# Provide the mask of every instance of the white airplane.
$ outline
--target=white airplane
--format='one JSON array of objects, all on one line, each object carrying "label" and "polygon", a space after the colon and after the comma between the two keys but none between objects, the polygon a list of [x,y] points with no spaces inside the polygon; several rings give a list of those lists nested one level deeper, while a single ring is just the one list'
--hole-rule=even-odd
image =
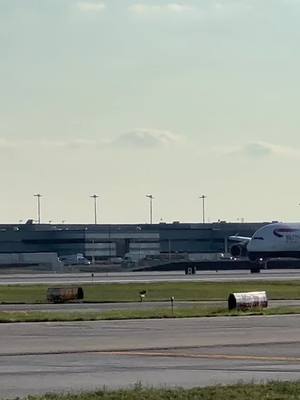
[{"label": "white airplane", "polygon": [[268,224],[258,229],[252,237],[234,236],[229,237],[230,240],[240,242],[231,246],[231,255],[234,257],[247,257],[252,263],[261,264],[269,259],[280,258],[300,258],[300,224],[292,223],[271,223],[273,224]]}]

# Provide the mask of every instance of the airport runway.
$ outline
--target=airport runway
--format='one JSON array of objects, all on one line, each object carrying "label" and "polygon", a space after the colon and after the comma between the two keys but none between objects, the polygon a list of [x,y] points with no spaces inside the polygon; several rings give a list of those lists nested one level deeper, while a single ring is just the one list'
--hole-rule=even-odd
[{"label": "airport runway", "polygon": [[1,397],[5,398],[56,391],[68,391],[91,390],[104,386],[113,388],[133,385],[138,382],[148,385],[182,386],[186,387],[201,386],[218,383],[231,383],[240,381],[291,380],[300,379],[300,315],[291,316],[215,318],[160,320],[107,321],[92,322],[4,324],[0,326],[0,379]]},{"label": "airport runway", "polygon": [[[0,304],[0,312],[26,312],[30,311],[41,312],[104,312],[116,310],[116,311],[125,310],[147,310],[161,308],[170,308],[170,301],[165,301],[149,302],[146,301],[142,302],[133,302],[111,303],[78,303],[56,304]],[[215,307],[227,307],[227,301],[174,301],[174,308],[191,308],[196,306]],[[283,306],[296,307],[300,307],[300,300],[269,300],[268,305],[271,308]]]},{"label": "airport runway", "polygon": [[137,272],[94,273],[92,277],[92,273],[78,273],[60,274],[56,273],[46,274],[18,274],[8,275],[4,274],[0,275],[0,285],[17,284],[51,284],[55,285],[62,284],[78,284],[101,283],[139,283],[162,282],[187,282],[191,281],[212,282],[216,282],[243,281],[247,280],[254,281],[264,280],[268,281],[285,280],[300,280],[300,269],[296,270],[284,269],[286,270],[263,270],[258,274],[251,274],[248,270],[212,271],[199,271],[194,275],[185,275],[183,271]]}]

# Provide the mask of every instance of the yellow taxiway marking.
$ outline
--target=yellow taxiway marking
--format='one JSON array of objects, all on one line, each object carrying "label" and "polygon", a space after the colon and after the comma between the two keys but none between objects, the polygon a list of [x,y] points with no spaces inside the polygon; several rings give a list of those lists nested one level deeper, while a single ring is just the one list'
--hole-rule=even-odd
[{"label": "yellow taxiway marking", "polygon": [[186,358],[210,359],[229,360],[246,360],[261,361],[296,362],[300,362],[300,357],[274,356],[266,356],[244,355],[240,355],[218,354],[195,354],[187,353],[157,352],[149,351],[145,352],[141,351],[100,351],[96,353],[123,356],[128,356],[163,357],[172,357],[177,358],[181,357]]}]

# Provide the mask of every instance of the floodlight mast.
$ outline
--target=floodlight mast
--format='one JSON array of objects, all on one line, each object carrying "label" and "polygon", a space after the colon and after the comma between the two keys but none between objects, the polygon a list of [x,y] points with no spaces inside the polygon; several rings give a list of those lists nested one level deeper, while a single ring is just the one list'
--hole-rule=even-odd
[{"label": "floodlight mast", "polygon": [[37,199],[37,221],[39,225],[41,222],[41,200],[40,200],[42,196],[40,193],[36,193],[38,194],[34,194],[34,197],[38,198]]},{"label": "floodlight mast", "polygon": [[96,226],[97,222],[97,200],[99,196],[95,194],[90,196],[90,197],[94,199],[94,223]]},{"label": "floodlight mast", "polygon": [[149,194],[145,196],[148,198],[149,198],[150,202],[149,203],[149,221],[152,226],[153,220],[153,200],[154,198],[152,194]]},{"label": "floodlight mast", "polygon": [[202,221],[204,225],[205,222],[205,199],[208,197],[205,195],[199,196],[200,199],[202,199]]}]

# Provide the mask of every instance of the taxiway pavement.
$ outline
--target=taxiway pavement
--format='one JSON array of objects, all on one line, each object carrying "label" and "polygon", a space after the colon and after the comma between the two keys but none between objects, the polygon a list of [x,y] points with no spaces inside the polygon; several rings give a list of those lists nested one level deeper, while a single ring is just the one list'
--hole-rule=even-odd
[{"label": "taxiway pavement", "polygon": [[155,320],[107,321],[89,322],[51,323],[25,323],[0,325],[0,379],[1,397],[5,398],[52,391],[68,391],[91,390],[104,386],[113,388],[133,385],[138,382],[148,385],[160,385],[189,387],[220,383],[230,383],[240,381],[251,381],[258,382],[273,379],[288,380],[300,378],[300,315],[286,316],[232,317]]},{"label": "taxiway pavement", "polygon": [[163,282],[188,282],[192,281],[209,282],[225,282],[248,281],[257,281],[300,280],[300,269],[286,269],[282,270],[262,270],[257,274],[252,274],[247,270],[211,271],[199,271],[194,275],[185,275],[183,271],[139,272],[122,272],[100,273],[75,273],[61,274],[57,273],[43,274],[0,274],[0,285],[25,284],[49,284],[53,285],[64,284],[79,284],[102,283],[140,283]]}]

